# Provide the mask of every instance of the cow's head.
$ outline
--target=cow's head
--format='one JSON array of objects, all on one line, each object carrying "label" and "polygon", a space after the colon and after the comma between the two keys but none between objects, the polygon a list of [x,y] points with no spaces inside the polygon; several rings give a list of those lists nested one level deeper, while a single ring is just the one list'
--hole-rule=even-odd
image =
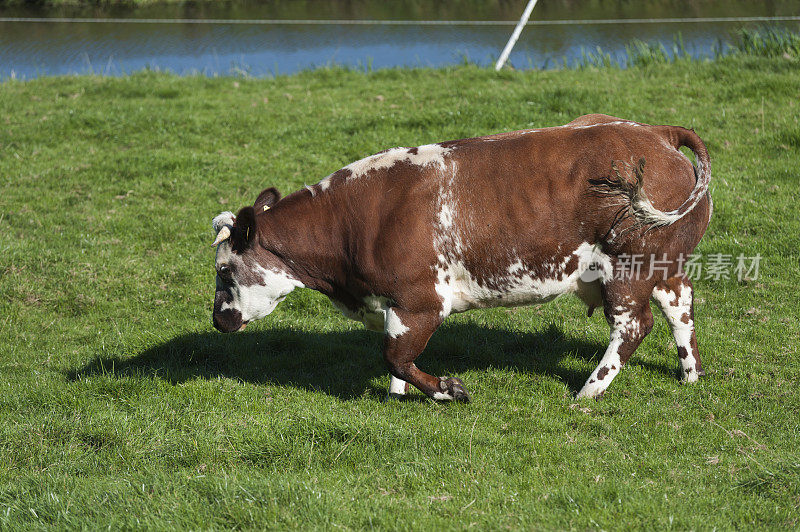
[{"label": "cow's head", "polygon": [[271,208],[280,198],[280,194],[274,187],[263,191],[252,207],[243,207],[235,217],[232,212],[224,212],[214,218],[211,224],[218,235],[213,245],[217,247],[215,264],[216,272],[216,289],[213,312],[213,326],[223,332],[234,332],[242,329],[251,321],[266,316],[295,288],[302,285],[289,271],[284,262],[261,244],[269,239],[259,233],[257,215]]}]

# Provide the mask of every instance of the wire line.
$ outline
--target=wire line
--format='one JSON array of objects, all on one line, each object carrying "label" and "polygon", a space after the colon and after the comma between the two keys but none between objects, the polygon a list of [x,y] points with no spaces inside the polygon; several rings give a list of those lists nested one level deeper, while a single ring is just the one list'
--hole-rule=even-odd
[{"label": "wire line", "polygon": [[[145,18],[139,19],[55,17],[51,18],[16,17],[0,17],[0,22],[49,23],[95,23],[118,24],[177,24],[286,25],[336,25],[427,26],[515,26],[519,21],[493,20],[354,20],[342,19],[333,20],[307,19],[184,19]],[[800,16],[781,16],[755,17],[705,17],[683,18],[641,19],[596,19],[574,20],[529,20],[526,25],[544,26],[567,25],[643,24],[690,23],[774,22],[787,21],[800,21]]]}]

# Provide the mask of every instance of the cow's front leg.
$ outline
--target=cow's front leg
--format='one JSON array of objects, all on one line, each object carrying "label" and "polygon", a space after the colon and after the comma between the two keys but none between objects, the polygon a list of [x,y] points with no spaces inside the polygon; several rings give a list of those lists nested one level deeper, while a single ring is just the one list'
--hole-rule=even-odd
[{"label": "cow's front leg", "polygon": [[653,318],[649,305],[649,292],[653,287],[647,288],[647,295],[643,296],[635,290],[623,290],[617,293],[612,286],[608,288],[604,287],[604,311],[611,330],[609,345],[603,357],[578,394],[577,398],[589,397],[594,398],[600,398],[635,350],[651,330],[653,326]]},{"label": "cow's front leg", "polygon": [[421,354],[430,338],[442,321],[437,312],[421,313],[414,313],[393,307],[388,310],[383,345],[383,357],[392,376],[398,380],[407,382],[415,386],[431,398],[441,400],[469,401],[470,397],[460,379],[454,378],[435,377],[420,370],[413,362]]},{"label": "cow's front leg", "polygon": [[393,375],[390,375],[390,381],[387,399],[400,399],[405,396],[409,389],[409,384],[403,380],[399,379]]}]

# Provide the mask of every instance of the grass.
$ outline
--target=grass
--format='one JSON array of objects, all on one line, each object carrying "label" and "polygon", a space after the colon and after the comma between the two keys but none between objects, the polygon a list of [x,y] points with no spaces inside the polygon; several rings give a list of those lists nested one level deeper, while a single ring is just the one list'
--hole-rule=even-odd
[{"label": "grass", "polygon": [[[0,515],[0,528],[321,528],[458,529],[467,528],[626,529],[795,528],[800,514],[800,374],[798,164],[800,153],[800,72],[794,59],[743,53],[708,62],[679,61],[614,68],[498,73],[472,66],[363,73],[332,68],[271,79],[184,77],[148,72],[119,78],[66,77],[0,82]],[[576,402],[573,395],[600,358],[609,334],[600,312],[587,319],[582,305],[569,297],[541,307],[473,312],[451,318],[432,340],[418,365],[434,374],[460,376],[474,396],[470,405],[436,404],[416,393],[403,403],[381,401],[389,381],[379,356],[380,338],[341,316],[325,299],[309,291],[296,291],[270,316],[237,335],[219,335],[209,326],[213,286],[211,216],[249,203],[265,185],[293,191],[362,156],[396,145],[412,145],[534,126],[562,124],[586,112],[602,112],[650,123],[693,126],[710,147],[715,215],[698,252],[762,255],[759,280],[705,279],[696,282],[698,339],[708,376],[695,386],[678,385],[675,346],[662,318],[600,402]]]},{"label": "grass", "polygon": [[[582,56],[571,63],[565,57],[562,62],[563,68],[618,68],[647,67],[678,62],[692,62],[705,59],[701,57],[695,59],[686,48],[682,35],[679,33],[674,36],[672,45],[668,47],[658,41],[645,41],[635,39],[625,47],[625,52],[620,59],[598,46],[593,50],[582,49]],[[715,60],[725,55],[779,57],[793,61],[800,61],[800,34],[788,30],[765,27],[756,29],[743,28],[739,30],[732,42],[720,40],[712,46],[710,52]]]},{"label": "grass", "polygon": [[771,29],[764,29],[760,30],[741,31],[739,41],[736,47],[736,51],[741,54],[772,57],[777,56],[796,60],[800,59],[800,34],[787,31],[782,31]]}]

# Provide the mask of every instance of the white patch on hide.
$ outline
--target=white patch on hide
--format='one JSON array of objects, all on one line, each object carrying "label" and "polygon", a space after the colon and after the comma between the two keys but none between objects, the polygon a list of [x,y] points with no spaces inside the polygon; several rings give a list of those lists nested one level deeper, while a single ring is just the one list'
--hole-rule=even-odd
[{"label": "white patch on hide", "polygon": [[218,245],[215,254],[215,269],[219,270],[222,265],[226,265],[231,261],[232,253],[231,245],[229,241],[225,241]]},{"label": "white patch on hide", "polygon": [[593,124],[583,125],[568,125],[560,126],[565,128],[574,129],[585,129],[603,126],[622,125],[626,125],[638,127],[642,127],[642,124],[637,123],[629,121],[619,120],[621,121],[606,122]]},{"label": "white patch on hide", "polygon": [[[439,253],[439,261],[435,268],[437,280],[434,288],[443,301],[440,314],[443,318],[454,312],[462,312],[470,309],[501,306],[515,306],[547,302],[563,294],[579,292],[588,294],[591,288],[591,302],[595,300],[594,291],[602,280],[613,274],[611,259],[596,247],[583,242],[576,250],[546,263],[533,266],[518,258],[506,268],[506,273],[494,276],[488,286],[480,284],[467,269],[460,259],[448,260],[443,253]],[[567,274],[567,265],[577,257],[578,267]]]},{"label": "white patch on hide", "polygon": [[443,204],[440,209],[439,214],[439,222],[443,228],[450,228],[453,223],[453,213],[449,205]]},{"label": "white patch on hide", "polygon": [[[352,172],[346,177],[347,181],[363,177],[370,172],[389,168],[400,162],[403,162],[422,167],[433,165],[443,169],[445,165],[445,156],[452,150],[437,144],[418,146],[413,154],[409,152],[414,148],[401,147],[393,148],[351,163],[343,168]],[[324,191],[329,188],[334,174],[331,174],[318,183],[320,190]]]},{"label": "white patch on hide", "polygon": [[393,309],[390,307],[386,309],[386,315],[384,329],[385,334],[386,334],[392,338],[396,338],[404,334],[409,331],[408,327],[404,325]]},{"label": "white patch on hide", "polygon": [[507,269],[508,273],[512,275],[514,275],[518,272],[522,270],[524,266],[521,260],[517,259],[517,261],[511,264]]},{"label": "white patch on hide", "polygon": [[392,308],[388,298],[380,296],[371,295],[364,298],[362,306],[356,310],[352,310],[342,303],[332,299],[333,304],[347,317],[353,320],[363,323],[367,329],[376,332],[382,332],[393,338],[396,338],[408,332],[409,328],[405,326]]}]

